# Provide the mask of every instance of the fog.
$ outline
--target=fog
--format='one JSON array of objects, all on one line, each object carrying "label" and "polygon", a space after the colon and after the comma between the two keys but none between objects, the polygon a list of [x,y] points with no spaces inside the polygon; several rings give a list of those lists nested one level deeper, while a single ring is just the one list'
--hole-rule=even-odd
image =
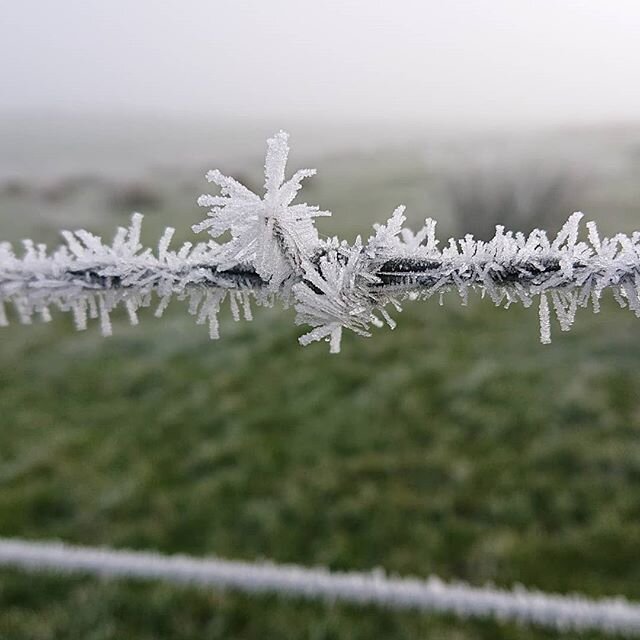
[{"label": "fog", "polygon": [[286,127],[288,119],[384,121],[394,123],[450,124],[454,126],[599,123],[635,121],[640,111],[640,4],[632,0],[605,3],[598,0],[575,2],[507,0],[374,2],[370,0],[318,2],[271,0],[260,2],[190,0],[181,2],[68,0],[61,4],[44,0],[4,3],[0,28],[0,112],[22,113],[44,111],[66,113],[154,113],[254,119],[277,118]]}]

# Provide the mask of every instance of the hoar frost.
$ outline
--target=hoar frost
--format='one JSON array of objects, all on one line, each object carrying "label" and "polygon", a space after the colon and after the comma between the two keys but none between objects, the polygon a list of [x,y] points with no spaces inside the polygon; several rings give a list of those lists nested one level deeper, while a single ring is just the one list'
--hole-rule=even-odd
[{"label": "hoar frost", "polygon": [[[331,352],[338,352],[344,328],[368,337],[372,326],[396,325],[386,308],[400,312],[403,299],[425,299],[453,291],[466,303],[469,293],[475,290],[503,307],[519,302],[528,308],[538,299],[541,342],[550,342],[552,315],[564,331],[570,329],[578,308],[591,305],[597,313],[603,291],[609,288],[620,305],[640,316],[640,233],[601,238],[594,222],[587,223],[587,242],[579,240],[581,213],[573,213],[554,239],[539,229],[526,236],[497,227],[495,237],[485,243],[468,235],[439,247],[432,218],[415,233],[405,227],[404,207],[398,207],[385,225],[377,225],[365,244],[359,236],[353,244],[319,236],[313,219],[332,214],[305,203],[294,203],[304,179],[314,175],[314,170],[299,170],[286,180],[286,166],[289,150],[287,133],[281,132],[268,140],[263,197],[214,169],[206,178],[220,188],[219,194],[200,196],[198,204],[209,209],[207,218],[192,229],[210,234],[210,241],[170,248],[174,229],[167,228],[155,251],[143,248],[140,239],[142,216],[134,213],[129,228],[119,228],[111,244],[86,231],[62,232],[66,244],[51,253],[27,239],[19,256],[9,243],[0,243],[0,325],[7,325],[12,314],[25,324],[35,316],[49,322],[52,308],[73,313],[77,329],[86,329],[88,318],[98,319],[104,336],[112,332],[110,313],[123,304],[133,325],[138,323],[138,308],[155,304],[155,315],[160,317],[173,297],[184,300],[198,323],[208,324],[211,338],[218,338],[218,314],[222,304],[228,302],[234,319],[252,319],[251,303],[270,306],[277,300],[296,309],[296,322],[312,328],[299,339],[303,346],[317,340],[328,340]],[[227,242],[216,241],[225,233],[231,237]]]}]

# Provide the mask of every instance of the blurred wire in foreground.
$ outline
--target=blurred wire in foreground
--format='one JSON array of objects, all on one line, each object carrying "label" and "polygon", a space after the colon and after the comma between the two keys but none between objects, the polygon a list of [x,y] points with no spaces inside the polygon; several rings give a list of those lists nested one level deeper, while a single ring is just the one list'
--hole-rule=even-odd
[{"label": "blurred wire in foreground", "polygon": [[0,565],[34,571],[52,571],[62,574],[92,574],[100,577],[158,579],[173,583],[226,588],[252,593],[273,592],[288,596],[381,605],[386,607],[455,614],[461,617],[494,617],[502,621],[513,621],[549,627],[559,631],[596,630],[613,634],[640,635],[640,604],[634,604],[621,597],[596,600],[577,595],[548,594],[518,586],[510,591],[489,586],[479,588],[460,583],[448,584],[433,576],[426,580],[390,577],[381,570],[370,572],[333,572],[320,568],[306,568],[294,565],[281,565],[198,558],[178,555],[166,556],[157,553],[125,551],[67,545],[60,543],[41,543],[0,538]]},{"label": "blurred wire in foreground", "polygon": [[189,310],[200,323],[208,323],[211,338],[218,338],[218,312],[227,298],[234,318],[251,318],[250,303],[271,306],[277,300],[296,307],[296,323],[309,325],[312,329],[298,339],[304,345],[317,340],[329,341],[331,352],[339,352],[343,328],[368,337],[372,326],[396,326],[386,307],[401,311],[400,302],[454,292],[465,304],[470,293],[475,291],[506,307],[518,303],[528,307],[538,302],[541,341],[550,342],[550,320],[553,313],[564,331],[571,327],[578,308],[590,305],[597,313],[603,291],[610,290],[620,305],[640,316],[640,233],[601,238],[594,222],[587,223],[588,242],[579,241],[581,213],[573,213],[554,239],[537,228],[527,236],[497,226],[494,238],[485,242],[468,235],[440,246],[435,234],[435,221],[429,218],[416,234],[404,227],[404,207],[398,207],[385,225],[374,225],[375,233],[364,243],[359,236],[352,245],[337,238],[320,239],[314,218],[331,214],[306,204],[292,204],[304,179],[315,172],[301,169],[285,182],[285,169],[289,150],[287,134],[281,132],[269,140],[265,168],[265,194],[262,198],[231,178],[212,170],[207,178],[220,187],[220,195],[202,195],[198,203],[210,209],[207,218],[192,229],[209,232],[211,240],[194,246],[189,242],[176,249],[169,249],[174,230],[167,228],[155,251],[140,244],[142,216],[136,213],[129,228],[120,227],[110,245],[88,231],[62,232],[67,244],[49,255],[45,246],[24,241],[25,252],[19,257],[8,243],[0,243],[0,326],[10,322],[4,303],[8,303],[22,323],[30,323],[34,314],[46,321],[51,319],[50,308],[73,313],[77,329],[86,329],[87,318],[100,318],[103,335],[111,334],[110,313],[119,305],[125,306],[134,325],[138,323],[137,309],[151,305],[154,296],[159,299],[155,314],[160,317],[173,297],[189,300]]}]

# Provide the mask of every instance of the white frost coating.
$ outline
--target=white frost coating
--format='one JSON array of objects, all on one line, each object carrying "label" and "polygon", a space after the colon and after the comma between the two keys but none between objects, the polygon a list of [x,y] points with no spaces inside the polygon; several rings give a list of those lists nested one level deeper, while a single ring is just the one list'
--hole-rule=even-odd
[{"label": "white frost coating", "polygon": [[545,344],[551,340],[551,315],[555,316],[563,332],[571,328],[578,308],[590,305],[598,313],[602,293],[609,288],[619,304],[640,316],[640,232],[601,239],[594,222],[587,223],[588,241],[579,240],[581,213],[573,213],[554,239],[538,229],[527,236],[497,227],[495,237],[484,243],[471,236],[450,240],[441,248],[435,234],[436,221],[430,219],[415,233],[404,227],[404,207],[398,207],[385,225],[375,225],[375,233],[364,244],[359,237],[353,245],[337,239],[320,239],[313,218],[331,214],[306,204],[292,204],[304,178],[314,174],[314,170],[301,170],[285,181],[285,171],[289,150],[287,133],[281,132],[269,140],[265,166],[265,195],[261,198],[232,178],[212,170],[207,178],[220,187],[220,195],[202,195],[198,203],[210,209],[206,220],[194,227],[194,231],[207,231],[214,239],[229,231],[229,242],[187,243],[173,251],[170,247],[173,229],[167,228],[155,251],[143,248],[140,241],[142,215],[134,214],[129,228],[119,228],[111,244],[86,231],[63,232],[66,245],[49,254],[44,246],[26,240],[20,257],[8,243],[0,243],[0,327],[14,317],[27,324],[36,316],[48,322],[51,307],[72,313],[77,329],[85,329],[88,318],[98,318],[105,336],[112,331],[110,313],[123,303],[133,324],[138,322],[138,308],[151,305],[153,294],[159,298],[155,313],[159,317],[174,296],[189,301],[189,310],[200,323],[208,324],[211,338],[218,338],[218,311],[228,297],[234,319],[240,319],[239,303],[247,320],[251,318],[250,299],[261,305],[272,305],[276,299],[296,307],[296,322],[312,327],[300,340],[303,345],[320,339],[329,342],[331,352],[339,352],[343,328],[368,337],[371,326],[396,325],[385,309],[390,303],[398,312],[403,299],[423,299],[455,292],[465,304],[471,291],[486,295],[497,305],[533,305],[539,296],[540,337]]},{"label": "white frost coating", "polygon": [[224,269],[245,263],[253,265],[257,272],[273,291],[278,291],[284,283],[298,272],[302,260],[321,245],[312,218],[320,216],[331,216],[330,212],[320,211],[318,207],[292,203],[301,187],[302,179],[315,175],[315,170],[300,170],[289,180],[285,182],[285,169],[289,151],[288,134],[281,131],[267,142],[268,148],[265,166],[265,195],[262,199],[232,178],[224,176],[216,170],[207,173],[207,179],[220,187],[222,196],[202,195],[197,202],[204,207],[211,207],[208,219],[192,228],[196,232],[207,230],[214,239],[229,230],[233,239],[221,246],[217,259],[220,268]]},{"label": "white frost coating", "polygon": [[378,278],[368,273],[367,267],[362,265],[363,255],[359,238],[353,247],[343,247],[329,250],[327,254],[320,258],[318,268],[308,263],[303,264],[305,279],[292,287],[296,302],[296,323],[312,325],[314,329],[300,338],[300,343],[306,345],[316,340],[329,339],[331,353],[339,352],[343,326],[362,336],[370,336],[368,329],[370,323],[378,324],[365,283],[376,283]]},{"label": "white frost coating", "polygon": [[33,243],[25,242],[25,253],[18,259],[9,243],[0,244],[0,299],[13,304],[22,323],[29,323],[35,313],[42,315],[52,306],[73,313],[76,326],[80,331],[87,327],[87,318],[99,318],[103,335],[110,335],[112,330],[110,314],[121,302],[125,306],[133,325],[138,322],[137,309],[151,305],[151,293],[157,294],[161,300],[155,315],[161,315],[173,295],[188,299],[190,313],[198,316],[198,322],[209,322],[212,327],[216,325],[219,306],[235,283],[219,283],[219,277],[208,268],[215,250],[208,246],[186,244],[177,251],[168,250],[173,229],[167,229],[159,244],[157,256],[149,249],[143,250],[139,242],[142,218],[141,214],[134,214],[129,228],[119,228],[112,244],[106,244],[99,238],[85,231],[62,232],[67,244],[48,256],[43,247],[34,248]]},{"label": "white frost coating", "polygon": [[548,594],[518,586],[511,591],[494,587],[473,587],[463,583],[446,583],[435,577],[426,579],[389,577],[380,569],[369,573],[357,572],[331,572],[325,569],[266,563],[255,563],[183,556],[166,556],[155,553],[123,551],[66,545],[58,543],[40,543],[0,538],[0,565],[34,571],[53,571],[63,574],[91,574],[103,577],[162,579],[173,583],[232,589],[250,593],[273,592],[288,596],[323,599],[331,602],[337,600],[361,604],[375,604],[392,608],[450,613],[463,617],[493,617],[499,620],[534,624],[562,631],[598,630],[607,633],[640,635],[640,605],[619,597],[596,600],[577,595]]}]

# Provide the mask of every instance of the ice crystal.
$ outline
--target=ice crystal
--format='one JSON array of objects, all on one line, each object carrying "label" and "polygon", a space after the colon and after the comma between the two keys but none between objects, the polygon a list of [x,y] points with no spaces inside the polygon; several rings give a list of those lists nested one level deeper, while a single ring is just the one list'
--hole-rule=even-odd
[{"label": "ice crystal", "polygon": [[192,228],[196,232],[207,230],[214,239],[229,230],[232,239],[220,247],[217,257],[219,270],[225,270],[244,263],[250,264],[274,292],[299,271],[302,261],[316,250],[320,242],[313,220],[317,216],[330,216],[331,213],[306,204],[292,204],[301,187],[302,179],[315,175],[315,170],[306,169],[297,171],[289,180],[285,181],[285,171],[289,150],[287,133],[281,131],[267,142],[268,147],[265,165],[265,195],[261,198],[232,178],[224,176],[217,170],[210,171],[206,178],[220,187],[222,195],[214,196],[206,194],[199,198],[199,204],[204,207],[211,207],[208,219]]},{"label": "ice crystal", "polygon": [[304,270],[304,279],[292,288],[296,301],[296,323],[309,325],[315,328],[300,338],[300,343],[305,345],[318,340],[329,339],[331,353],[339,353],[343,327],[347,328],[360,335],[369,336],[368,328],[371,323],[379,324],[373,310],[377,302],[369,291],[368,286],[378,282],[378,278],[368,271],[359,238],[352,247],[342,247],[330,250],[327,255],[320,257],[318,266],[307,263]]}]

